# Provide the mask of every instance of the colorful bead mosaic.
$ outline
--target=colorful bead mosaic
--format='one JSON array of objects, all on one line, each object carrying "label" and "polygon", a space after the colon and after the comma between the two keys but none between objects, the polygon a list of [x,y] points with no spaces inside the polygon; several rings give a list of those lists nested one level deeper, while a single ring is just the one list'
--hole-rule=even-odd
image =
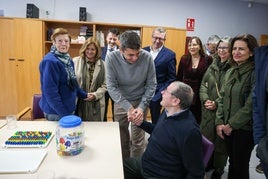
[{"label": "colorful bead mosaic", "polygon": [[6,146],[41,146],[45,146],[52,136],[52,132],[48,131],[18,131],[8,139],[5,143]]}]

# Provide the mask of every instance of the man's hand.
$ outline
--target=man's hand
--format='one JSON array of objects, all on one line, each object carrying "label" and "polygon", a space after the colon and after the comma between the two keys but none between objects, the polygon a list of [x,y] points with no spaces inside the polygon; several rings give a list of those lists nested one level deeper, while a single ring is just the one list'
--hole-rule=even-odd
[{"label": "man's hand", "polygon": [[142,124],[143,120],[143,114],[144,116],[143,111],[143,110],[139,108],[130,108],[130,110],[128,112],[128,121],[133,123],[138,126],[140,126]]}]

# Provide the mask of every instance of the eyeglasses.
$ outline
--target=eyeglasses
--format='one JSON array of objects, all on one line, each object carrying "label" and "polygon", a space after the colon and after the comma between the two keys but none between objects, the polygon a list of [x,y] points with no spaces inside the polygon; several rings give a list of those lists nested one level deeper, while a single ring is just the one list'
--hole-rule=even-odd
[{"label": "eyeglasses", "polygon": [[165,41],[167,39],[164,38],[152,36],[153,39],[161,41]]},{"label": "eyeglasses", "polygon": [[225,46],[221,47],[220,46],[216,49],[221,50],[228,50],[229,47],[225,47],[227,46],[223,47]]},{"label": "eyeglasses", "polygon": [[163,93],[168,93],[173,96],[177,98],[178,98],[173,92],[169,92],[167,89],[167,86],[163,91],[165,92]]}]

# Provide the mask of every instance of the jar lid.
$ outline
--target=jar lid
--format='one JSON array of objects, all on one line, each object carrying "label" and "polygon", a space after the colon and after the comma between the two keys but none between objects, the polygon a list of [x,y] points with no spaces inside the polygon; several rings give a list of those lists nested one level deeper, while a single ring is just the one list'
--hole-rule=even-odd
[{"label": "jar lid", "polygon": [[82,122],[81,118],[77,116],[73,115],[70,115],[62,117],[59,121],[59,125],[64,128],[69,128],[79,126]]}]

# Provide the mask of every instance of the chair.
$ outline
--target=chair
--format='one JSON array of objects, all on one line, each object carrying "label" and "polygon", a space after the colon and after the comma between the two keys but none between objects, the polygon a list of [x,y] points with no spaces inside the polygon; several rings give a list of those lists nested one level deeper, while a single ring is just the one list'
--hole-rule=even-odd
[{"label": "chair", "polygon": [[203,158],[204,166],[207,167],[207,165],[213,153],[215,147],[213,143],[210,141],[204,136],[202,136],[202,140],[203,152]]},{"label": "chair", "polygon": [[32,100],[32,105],[31,107],[27,107],[17,114],[17,120],[19,120],[29,111],[31,111],[31,120],[42,119],[43,121],[44,117],[44,114],[39,105],[39,102],[41,98],[41,94],[34,94]]}]

